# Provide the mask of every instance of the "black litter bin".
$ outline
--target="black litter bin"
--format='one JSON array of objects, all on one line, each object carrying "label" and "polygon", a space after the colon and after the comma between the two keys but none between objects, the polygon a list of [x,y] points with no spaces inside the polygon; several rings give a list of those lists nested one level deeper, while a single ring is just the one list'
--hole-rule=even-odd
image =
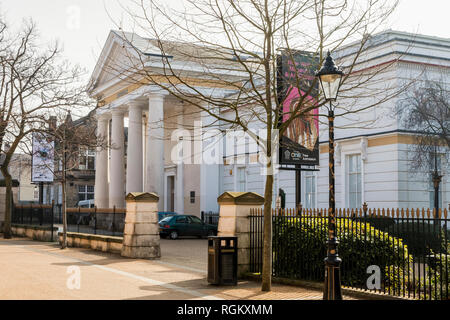
[{"label": "black litter bin", "polygon": [[237,285],[237,237],[208,237],[208,278],[207,276],[208,283],[216,285]]}]

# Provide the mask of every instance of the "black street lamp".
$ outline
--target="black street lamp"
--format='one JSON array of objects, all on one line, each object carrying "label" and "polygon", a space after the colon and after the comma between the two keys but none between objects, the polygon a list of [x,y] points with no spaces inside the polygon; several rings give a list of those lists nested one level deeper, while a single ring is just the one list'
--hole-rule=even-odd
[{"label": "black street lamp", "polygon": [[335,206],[335,181],[334,158],[334,110],[332,102],[336,101],[338,93],[344,73],[336,66],[331,56],[329,51],[324,65],[316,74],[320,81],[321,87],[326,101],[329,102],[328,114],[329,128],[329,203],[328,230],[329,234],[327,256],[325,260],[325,268],[326,268],[323,300],[342,300],[340,276],[340,265],[342,261],[339,257],[337,252],[338,240],[336,235]]}]

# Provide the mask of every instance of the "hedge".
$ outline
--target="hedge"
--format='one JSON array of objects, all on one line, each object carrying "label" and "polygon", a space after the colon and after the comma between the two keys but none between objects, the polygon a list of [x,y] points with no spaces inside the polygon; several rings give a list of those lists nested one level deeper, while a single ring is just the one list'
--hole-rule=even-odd
[{"label": "hedge", "polygon": [[[393,276],[392,271],[397,270],[401,274],[411,269],[412,257],[403,241],[375,228],[371,224],[356,221],[349,218],[340,218],[336,218],[339,243],[338,250],[339,255],[343,261],[341,268],[341,279],[342,285],[355,287],[366,288],[366,282],[370,274],[367,273],[367,268],[372,265],[377,265],[384,273],[382,277],[382,285],[386,290],[393,289],[400,293],[406,285],[403,280],[403,276],[397,277]],[[326,255],[326,243],[328,236],[328,218],[304,216],[298,218],[274,217],[273,238],[273,263],[275,276],[309,280],[324,281],[324,259]]]}]

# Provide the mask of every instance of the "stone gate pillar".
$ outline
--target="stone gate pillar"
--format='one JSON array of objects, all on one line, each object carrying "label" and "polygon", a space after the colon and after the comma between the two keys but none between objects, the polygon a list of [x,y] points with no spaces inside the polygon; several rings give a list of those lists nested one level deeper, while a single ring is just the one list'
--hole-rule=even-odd
[{"label": "stone gate pillar", "polygon": [[226,192],[218,198],[218,203],[220,207],[220,212],[218,230],[218,236],[234,236],[238,237],[238,275],[239,277],[249,271],[249,265],[250,261],[249,257],[250,253],[250,221],[249,217],[251,208],[260,208],[264,202],[264,198],[257,193],[249,192]]},{"label": "stone gate pillar", "polygon": [[124,234],[121,255],[125,257],[147,259],[159,259],[161,255],[160,246],[160,240],[158,220],[158,207],[159,197],[154,193],[129,193],[126,198],[126,212]]}]

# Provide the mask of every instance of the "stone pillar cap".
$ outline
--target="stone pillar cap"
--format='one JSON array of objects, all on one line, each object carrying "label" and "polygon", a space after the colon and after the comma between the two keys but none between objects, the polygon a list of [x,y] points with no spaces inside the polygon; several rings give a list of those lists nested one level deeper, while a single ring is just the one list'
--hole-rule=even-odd
[{"label": "stone pillar cap", "polygon": [[251,205],[262,205],[264,202],[264,197],[254,192],[226,192],[219,196],[217,200],[219,204],[230,204]]},{"label": "stone pillar cap", "polygon": [[128,194],[125,199],[126,201],[137,202],[157,202],[159,201],[159,197],[156,193],[140,192],[134,192]]}]

